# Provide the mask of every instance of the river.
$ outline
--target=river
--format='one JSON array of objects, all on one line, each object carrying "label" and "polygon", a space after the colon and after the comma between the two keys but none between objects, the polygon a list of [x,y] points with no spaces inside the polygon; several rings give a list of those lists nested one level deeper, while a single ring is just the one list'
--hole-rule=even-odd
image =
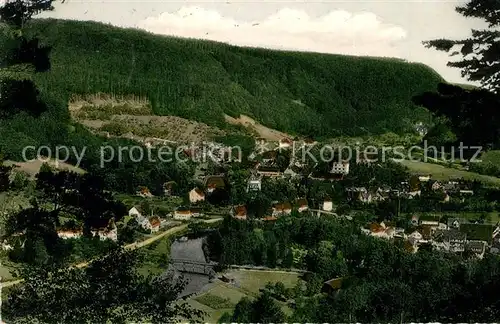
[{"label": "river", "polygon": [[[206,261],[203,250],[203,238],[198,238],[196,239],[192,239],[185,241],[176,241],[172,243],[170,253],[170,259],[179,259],[205,263]],[[182,276],[189,281],[179,297],[183,297],[201,291],[210,281],[209,275],[186,273],[182,273]]]}]

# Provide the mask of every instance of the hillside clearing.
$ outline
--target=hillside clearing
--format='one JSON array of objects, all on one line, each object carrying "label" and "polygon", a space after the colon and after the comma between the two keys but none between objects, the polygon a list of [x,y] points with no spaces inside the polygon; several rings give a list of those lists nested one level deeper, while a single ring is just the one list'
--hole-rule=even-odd
[{"label": "hillside clearing", "polygon": [[105,134],[115,137],[124,137],[133,138],[139,141],[143,141],[148,138],[160,138],[169,141],[181,143],[188,143],[205,141],[217,136],[221,136],[225,134],[224,130],[198,122],[175,116],[162,116],[154,115],[148,100],[131,95],[127,96],[116,96],[103,93],[84,96],[73,96],[69,103],[69,110],[73,119],[85,126],[95,133]]},{"label": "hillside clearing", "polygon": [[497,187],[500,187],[500,178],[489,176],[467,171],[459,170],[453,168],[449,168],[444,166],[431,163],[427,163],[418,161],[403,160],[401,163],[410,169],[410,172],[417,174],[421,173],[424,174],[431,174],[433,179],[440,180],[447,180],[455,178],[463,178],[467,180],[477,180],[481,182],[486,185]]},{"label": "hillside clearing", "polygon": [[239,118],[234,118],[225,114],[225,120],[229,123],[233,125],[241,125],[245,127],[255,134],[259,137],[263,138],[269,141],[278,141],[285,138],[290,138],[290,135],[270,128],[263,125],[257,122],[253,119],[249,117],[244,115],[240,115]]},{"label": "hillside clearing", "polygon": [[27,162],[20,162],[7,160],[3,163],[8,166],[14,166],[14,170],[18,170],[27,173],[30,177],[34,178],[39,171],[43,163],[47,163],[51,167],[57,170],[63,170],[75,172],[81,174],[85,173],[85,170],[65,162],[57,161],[54,159],[49,159],[46,161],[42,161],[39,159]]},{"label": "hillside clearing", "polygon": [[[292,288],[299,280],[299,274],[292,272],[265,270],[251,270],[239,269],[237,270],[231,270],[225,273],[227,277],[235,279],[235,284],[230,284],[217,280],[213,283],[203,292],[188,299],[188,303],[193,306],[197,306],[206,312],[207,316],[203,321],[207,323],[216,323],[225,312],[232,313],[236,304],[244,297],[254,298],[258,296],[261,289],[269,282],[275,283],[279,281],[283,282],[286,288]],[[280,302],[284,311],[288,313],[289,309],[286,304]]]}]

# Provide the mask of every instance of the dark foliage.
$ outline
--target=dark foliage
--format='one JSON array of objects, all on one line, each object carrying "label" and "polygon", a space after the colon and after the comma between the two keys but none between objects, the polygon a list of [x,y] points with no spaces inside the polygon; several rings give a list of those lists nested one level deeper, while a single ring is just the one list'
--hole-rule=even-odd
[{"label": "dark foliage", "polygon": [[137,322],[165,323],[178,321],[180,319],[194,321],[203,314],[184,303],[176,304],[177,297],[184,286],[183,282],[169,275],[154,277],[150,276],[146,277],[136,272],[136,268],[141,259],[137,252],[116,249],[109,254],[93,262],[86,268],[60,268],[56,267],[36,268],[25,268],[23,275],[25,282],[21,285],[14,287],[9,293],[7,301],[2,305],[3,317],[10,322],[29,322],[52,323],[56,322],[73,323],[104,323],[109,320],[114,323]]},{"label": "dark foliage", "polygon": [[[482,146],[486,147],[492,144],[497,147],[500,143],[500,113],[498,109],[500,102],[500,97],[486,90],[467,90],[457,86],[441,83],[438,87],[438,93],[428,92],[415,96],[413,100],[415,104],[423,106],[438,116],[446,117],[449,122],[449,126],[456,136],[456,141],[450,144],[464,143],[467,146]],[[468,150],[469,152],[474,153],[474,150]]]},{"label": "dark foliage", "polygon": [[54,0],[8,0],[0,9],[0,21],[8,24],[13,26],[18,29],[23,28],[26,23],[35,15],[41,12],[54,9],[53,8],[52,4]]},{"label": "dark foliage", "polygon": [[456,11],[466,17],[478,18],[487,22],[490,28],[481,30],[472,30],[469,38],[462,40],[436,39],[424,42],[425,46],[450,53],[450,56],[462,56],[461,60],[449,62],[449,66],[458,68],[462,71],[462,75],[471,81],[478,81],[486,88],[497,92],[500,86],[500,65],[497,64],[500,51],[500,43],[499,38],[500,32],[497,27],[500,25],[500,2],[493,0],[470,0],[465,4],[456,8]]}]

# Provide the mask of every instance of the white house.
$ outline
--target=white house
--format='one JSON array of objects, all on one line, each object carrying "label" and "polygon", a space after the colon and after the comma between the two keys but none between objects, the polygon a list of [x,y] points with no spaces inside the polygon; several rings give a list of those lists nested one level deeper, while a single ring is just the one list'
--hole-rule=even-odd
[{"label": "white house", "polygon": [[262,182],[260,178],[255,177],[248,179],[247,188],[247,192],[254,191],[259,191],[261,190]]},{"label": "white house", "polygon": [[141,227],[147,230],[152,230],[151,225],[148,218],[142,214],[139,207],[132,207],[129,211],[129,216],[134,218]]},{"label": "white house", "polygon": [[413,231],[408,237],[408,240],[414,245],[415,245],[423,239],[423,235],[417,231]]},{"label": "white house", "polygon": [[189,220],[192,216],[192,214],[190,210],[180,210],[178,209],[174,211],[173,218],[176,220]]},{"label": "white house", "polygon": [[347,175],[349,172],[349,162],[334,162],[332,165],[332,167],[330,173],[338,174],[342,174]]},{"label": "white house", "polygon": [[144,217],[141,216],[141,218],[136,218],[136,219],[141,227],[147,230],[150,230],[151,232],[151,225],[148,219]]},{"label": "white house", "polygon": [[418,240],[422,240],[423,238],[422,234],[417,231],[415,231],[411,233],[408,237],[413,238]]},{"label": "white house", "polygon": [[196,188],[193,188],[189,193],[189,199],[191,203],[195,203],[197,202],[204,201],[205,199],[205,194],[200,189]]},{"label": "white house", "polygon": [[423,182],[427,182],[431,179],[431,175],[429,174],[427,175],[421,175],[418,177],[419,181]]},{"label": "white house", "polygon": [[101,229],[92,231],[92,235],[96,235],[101,239],[99,240],[104,240],[109,239],[113,241],[117,241],[118,238],[117,233],[118,235],[116,226],[112,227],[114,228],[108,229]]},{"label": "white house", "polygon": [[333,202],[329,199],[325,199],[325,201],[323,203],[322,210],[325,211],[329,211],[329,212],[333,210]]},{"label": "white house", "polygon": [[57,231],[58,236],[63,239],[75,239],[80,238],[83,234],[82,230],[61,230]]},{"label": "white house", "polygon": [[139,219],[143,217],[141,212],[139,211],[139,207],[133,207],[129,210],[128,215],[131,217],[136,219],[140,218]]},{"label": "white house", "polygon": [[299,199],[298,198],[297,203],[298,209],[297,207],[298,212],[303,212],[308,210],[308,203],[306,199]]},{"label": "white house", "polygon": [[293,144],[293,141],[287,138],[284,138],[279,141],[279,148],[282,149],[290,148]]}]

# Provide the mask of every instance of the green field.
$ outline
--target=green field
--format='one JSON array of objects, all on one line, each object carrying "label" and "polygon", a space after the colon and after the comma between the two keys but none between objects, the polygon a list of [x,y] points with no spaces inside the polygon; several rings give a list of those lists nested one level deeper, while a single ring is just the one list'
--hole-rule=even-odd
[{"label": "green field", "polygon": [[477,180],[481,182],[487,186],[500,187],[500,178],[490,176],[482,175],[477,173],[454,169],[455,168],[449,168],[441,165],[416,161],[403,160],[405,161],[400,162],[411,170],[409,171],[416,174],[432,174],[432,179],[439,180],[448,180],[454,178],[463,178],[467,180]]},{"label": "green field", "polygon": [[[188,303],[193,306],[206,312],[208,316],[203,320],[208,323],[216,323],[225,312],[232,313],[235,305],[244,297],[254,298],[258,296],[261,289],[269,282],[275,283],[279,281],[283,282],[287,288],[292,288],[300,280],[298,274],[294,273],[281,271],[247,270],[233,270],[226,273],[229,277],[234,278],[238,285],[236,286],[218,281],[209,290],[189,299]],[[289,314],[290,310],[285,303],[280,302],[285,313]]]},{"label": "green field", "polygon": [[8,281],[12,280],[13,278],[11,271],[12,268],[7,265],[4,261],[1,261],[0,268],[0,272],[1,282]]},{"label": "green field", "polygon": [[148,201],[150,205],[154,211],[155,215],[162,217],[171,212],[175,210],[175,208],[183,204],[183,199],[178,197],[159,197],[145,198],[138,196],[134,195],[122,194],[117,194],[116,197],[119,200],[129,209],[142,203]]},{"label": "green field", "polygon": [[486,152],[481,155],[481,161],[484,163],[491,163],[496,165],[500,165],[500,150],[492,150],[487,152]]},{"label": "green field", "polygon": [[321,137],[381,134],[390,131],[398,133],[411,129],[416,121],[430,122],[430,112],[411,103],[411,97],[424,91],[433,91],[442,79],[436,72],[425,65],[387,58],[356,57],[313,53],[277,51],[239,47],[210,41],[192,40],[154,35],[140,30],[124,29],[93,22],[50,20],[36,20],[28,27],[27,34],[37,33],[43,43],[51,47],[51,72],[36,75],[41,88],[65,102],[72,95],[107,93],[113,95],[133,95],[147,99],[157,115],[173,115],[202,122],[214,126],[227,127],[223,114],[236,117],[242,114],[252,117],[266,126],[288,133]]},{"label": "green field", "polygon": [[167,268],[170,252],[170,248],[173,237],[166,237],[159,240],[145,247],[141,250],[145,255],[144,261],[137,271],[142,274],[146,275],[149,273],[155,274],[159,274],[163,272]]},{"label": "green field", "polygon": [[486,216],[486,222],[488,223],[495,224],[500,221],[500,212],[451,212],[429,213],[422,213],[419,212],[415,213],[405,213],[409,220],[413,215],[417,215],[421,216],[420,219],[429,217],[438,220],[446,218],[460,218],[468,220],[475,220],[480,218],[484,213]]}]

